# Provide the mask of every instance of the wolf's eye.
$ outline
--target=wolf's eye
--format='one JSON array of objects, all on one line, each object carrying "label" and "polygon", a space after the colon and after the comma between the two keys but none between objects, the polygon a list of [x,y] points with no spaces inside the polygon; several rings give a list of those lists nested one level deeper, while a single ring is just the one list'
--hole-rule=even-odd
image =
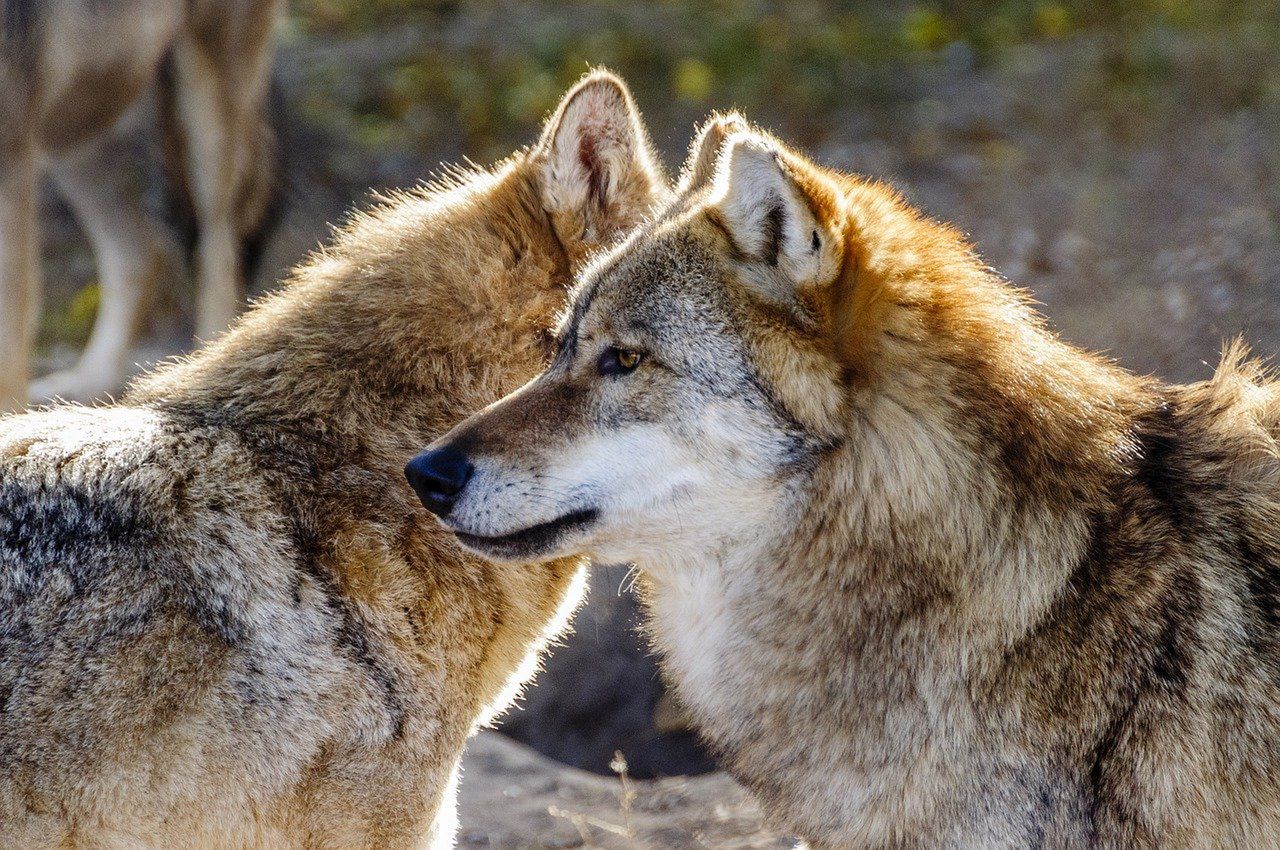
[{"label": "wolf's eye", "polygon": [[609,347],[602,353],[598,363],[598,372],[602,375],[617,375],[630,373],[636,369],[642,360],[642,354],[634,350],[614,347]]}]

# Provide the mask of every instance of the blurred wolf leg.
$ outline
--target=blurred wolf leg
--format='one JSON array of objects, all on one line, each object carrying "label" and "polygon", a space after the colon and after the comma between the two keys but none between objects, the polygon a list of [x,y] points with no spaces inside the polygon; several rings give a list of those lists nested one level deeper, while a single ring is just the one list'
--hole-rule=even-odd
[{"label": "blurred wolf leg", "polygon": [[[256,197],[262,170],[260,138],[272,55],[272,33],[282,5],[274,0],[242,0],[239,18],[215,7],[197,8],[174,52],[177,111],[182,130],[188,180],[199,232],[194,261],[198,288],[196,323],[196,336],[206,340],[222,332],[234,318],[245,292],[239,249],[245,216],[262,212],[245,209],[246,198]],[[235,19],[234,33],[221,23]]]},{"label": "blurred wolf leg", "polygon": [[96,394],[119,391],[128,377],[130,352],[141,332],[158,283],[169,271],[163,236],[144,210],[137,177],[119,164],[127,159],[127,143],[114,135],[105,135],[55,160],[50,167],[58,187],[70,204],[93,245],[99,273],[100,297],[98,313],[87,347],[74,368],[42,378],[32,385],[31,398],[38,400],[58,398],[89,402]]},{"label": "blurred wolf leg", "polygon": [[30,353],[35,340],[35,329],[40,299],[39,246],[37,223],[37,167],[30,149],[17,151],[0,163],[0,414],[23,408],[27,402],[27,383],[30,370]]}]

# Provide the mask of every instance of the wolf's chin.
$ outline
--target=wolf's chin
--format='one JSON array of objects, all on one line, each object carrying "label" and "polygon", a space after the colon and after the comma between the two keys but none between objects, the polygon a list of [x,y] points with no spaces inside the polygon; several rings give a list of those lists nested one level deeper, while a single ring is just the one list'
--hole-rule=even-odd
[{"label": "wolf's chin", "polygon": [[518,531],[496,536],[477,535],[455,528],[451,529],[462,546],[485,557],[503,560],[527,560],[552,556],[565,538],[574,532],[583,530],[596,522],[600,511],[594,508],[586,508],[567,513],[553,520],[528,527]]}]

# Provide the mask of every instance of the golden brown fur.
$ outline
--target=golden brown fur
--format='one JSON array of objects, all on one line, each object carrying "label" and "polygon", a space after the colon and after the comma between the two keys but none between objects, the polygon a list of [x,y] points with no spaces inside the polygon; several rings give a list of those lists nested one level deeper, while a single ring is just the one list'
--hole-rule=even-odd
[{"label": "golden brown fur", "polygon": [[[926,219],[880,183],[824,170],[763,133],[729,133],[715,172],[588,270],[562,323],[560,353],[539,379],[443,437],[435,450],[462,448],[475,470],[444,520],[471,549],[528,558],[576,551],[641,567],[652,638],[682,699],[727,766],[759,793],[775,819],[819,847],[1271,847],[1280,828],[1280,386],[1233,348],[1209,382],[1179,387],[1140,377],[1056,339],[1020,293],[988,271],[954,230]],[[518,531],[568,515],[555,537]]]},{"label": "golden brown fur", "polygon": [[[563,298],[575,257],[631,227],[664,189],[634,107],[620,80],[596,72],[570,93],[539,144],[487,172],[459,173],[435,187],[402,193],[353,218],[321,252],[216,343],[140,381],[117,407],[66,407],[0,420],[0,765],[0,847],[205,847],[390,848],[452,845],[453,783],[464,741],[487,717],[504,708],[580,598],[583,562],[575,557],[497,566],[463,553],[419,507],[401,473],[413,448],[533,375],[545,356],[545,330]],[[588,198],[576,189],[591,180],[604,188]]]}]

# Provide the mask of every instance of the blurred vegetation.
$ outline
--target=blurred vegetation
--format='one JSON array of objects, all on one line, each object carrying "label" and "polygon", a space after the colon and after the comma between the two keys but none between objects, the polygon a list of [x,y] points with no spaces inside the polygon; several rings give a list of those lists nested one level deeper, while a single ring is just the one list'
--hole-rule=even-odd
[{"label": "blurred vegetation", "polygon": [[498,156],[526,140],[561,92],[591,65],[602,64],[618,70],[642,93],[664,92],[681,119],[731,104],[767,121],[785,106],[785,129],[805,144],[820,140],[831,124],[824,113],[854,103],[885,106],[911,100],[919,73],[940,65],[982,68],[1014,59],[1028,46],[1051,40],[1091,39],[1099,43],[1086,74],[1088,100],[1118,113],[1171,107],[1160,102],[1161,83],[1174,67],[1207,77],[1203,82],[1243,106],[1280,98],[1280,4],[1269,0],[948,0],[937,2],[779,2],[667,0],[644,4],[618,1],[501,3],[490,0],[298,0],[288,36],[294,41],[365,42],[384,62],[316,65],[303,109],[316,121],[336,122],[370,148],[440,150],[440,138],[456,138],[456,148],[480,157]]},{"label": "blurred vegetation", "polygon": [[39,338],[47,345],[51,340],[78,350],[87,344],[97,312],[100,298],[100,286],[94,281],[82,286],[68,297],[47,299],[47,303],[41,315]]}]

